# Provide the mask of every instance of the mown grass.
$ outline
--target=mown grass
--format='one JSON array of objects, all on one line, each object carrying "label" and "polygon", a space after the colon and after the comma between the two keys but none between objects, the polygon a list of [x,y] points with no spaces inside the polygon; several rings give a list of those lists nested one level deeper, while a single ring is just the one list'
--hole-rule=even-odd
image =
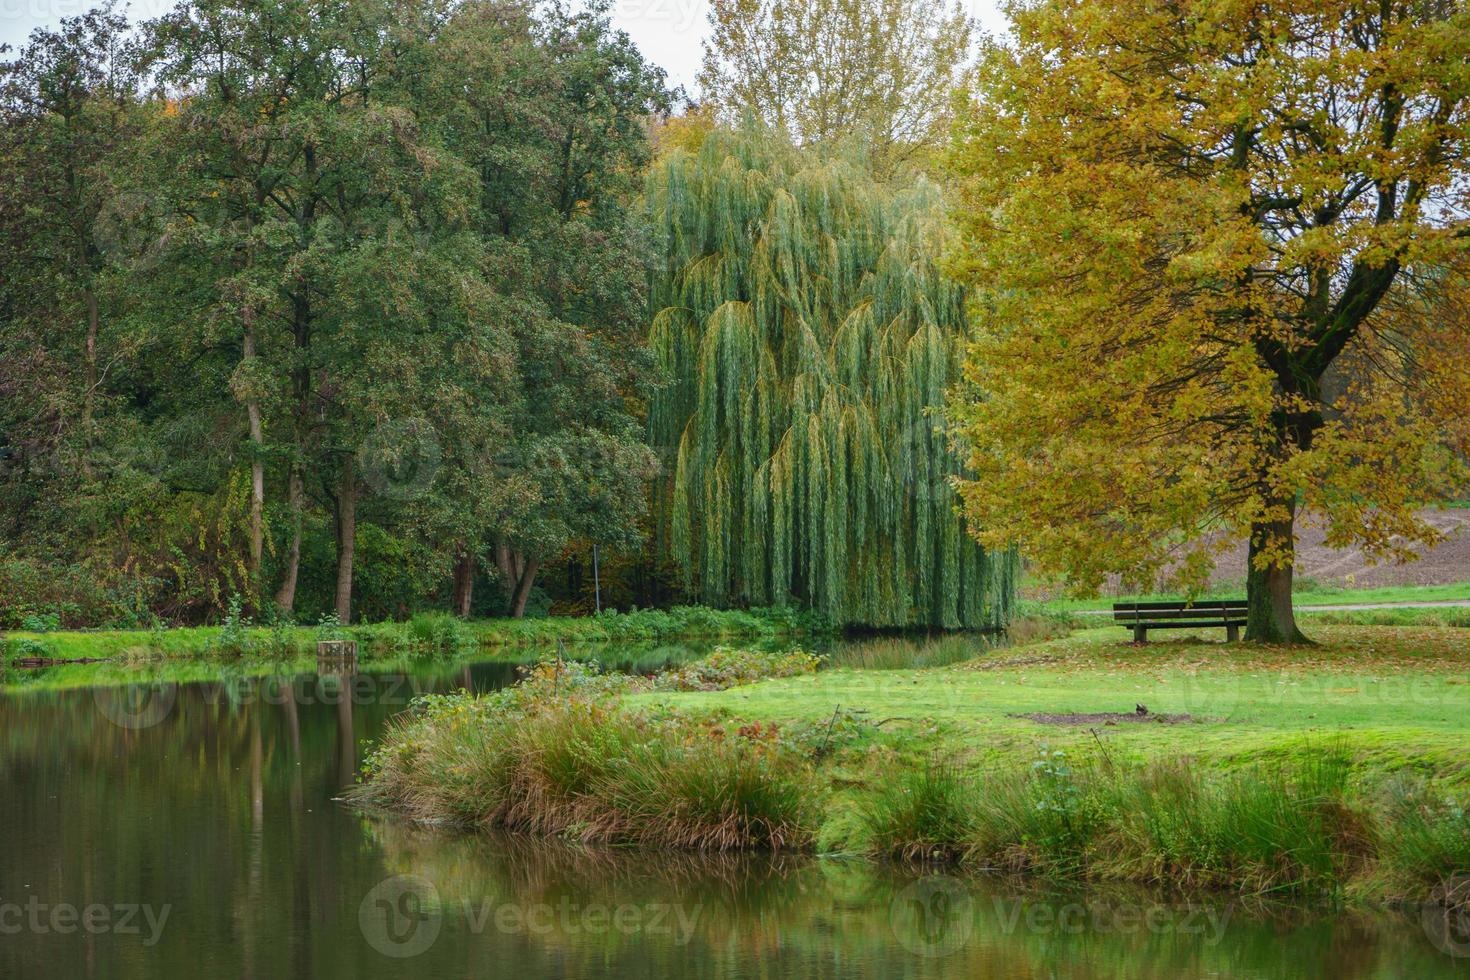
[{"label": "mown grass", "polygon": [[1470,626],[1470,606],[1450,606],[1449,607],[1391,608],[1359,610],[1316,611],[1309,609],[1298,610],[1301,627],[1310,635],[1313,627],[1320,624],[1334,625],[1383,626],[1436,626],[1466,628]]},{"label": "mown grass", "polygon": [[[760,720],[821,720],[841,707],[890,721],[886,728],[917,732],[967,765],[1026,764],[1041,744],[1078,754],[1094,751],[1101,740],[1118,759],[1132,762],[1185,751],[1216,766],[1283,760],[1329,738],[1346,741],[1365,765],[1383,769],[1410,768],[1470,786],[1470,646],[1457,629],[1323,626],[1316,629],[1316,646],[1273,648],[1228,644],[1185,633],[1162,632],[1158,641],[1139,648],[1128,643],[1126,631],[1109,628],[1082,631],[1068,638],[996,651],[947,669],[870,671],[835,668],[813,676],[776,680],[723,692],[636,697],[638,703],[660,700],[683,710],[701,710]],[[1091,726],[1041,724],[1020,716],[1036,713],[1132,713],[1140,703],[1153,715],[1187,714],[1195,720],[1187,724],[1130,724]]]},{"label": "mown grass", "polygon": [[[1470,600],[1470,580],[1462,582],[1436,585],[1418,585],[1351,588],[1306,582],[1294,592],[1294,601],[1300,611],[1314,605],[1333,605],[1357,603],[1427,602]],[[1062,613],[1088,610],[1110,610],[1113,603],[1119,601],[1178,601],[1186,598],[1181,592],[1160,592],[1145,594],[1091,598],[1059,598],[1023,601],[1019,608],[1042,612]],[[1243,598],[1245,594],[1243,583],[1215,586],[1202,593],[1202,598]]]}]

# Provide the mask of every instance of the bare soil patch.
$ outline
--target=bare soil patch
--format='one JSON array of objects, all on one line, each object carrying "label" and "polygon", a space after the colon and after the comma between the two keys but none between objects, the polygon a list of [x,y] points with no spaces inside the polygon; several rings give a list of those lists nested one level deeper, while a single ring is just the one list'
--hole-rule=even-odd
[{"label": "bare soil patch", "polygon": [[1043,724],[1067,726],[1089,725],[1094,726],[1108,726],[1124,724],[1161,724],[1172,725],[1192,723],[1197,720],[1190,713],[1169,714],[1146,712],[1135,712],[1067,713],[1055,713],[1039,712],[1012,714],[1008,717],[1022,718]]}]

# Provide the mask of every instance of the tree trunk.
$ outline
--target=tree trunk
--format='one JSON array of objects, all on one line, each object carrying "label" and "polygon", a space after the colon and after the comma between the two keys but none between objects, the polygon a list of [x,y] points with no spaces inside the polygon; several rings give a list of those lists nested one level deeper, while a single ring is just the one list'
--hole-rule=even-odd
[{"label": "tree trunk", "polygon": [[453,606],[456,614],[463,618],[469,618],[471,611],[474,579],[476,564],[472,553],[465,551],[460,556],[455,567],[455,574]]},{"label": "tree trunk", "polygon": [[83,419],[86,433],[90,439],[90,428],[94,414],[95,394],[99,379],[97,346],[100,320],[97,297],[90,285],[85,291],[85,300],[87,312],[87,322],[85,344],[86,376],[87,389],[85,394],[83,406]]},{"label": "tree trunk", "polygon": [[[1247,574],[1247,641],[1278,644],[1310,642],[1300,631],[1295,623],[1293,601],[1294,528],[1295,498],[1287,501],[1276,501],[1272,509],[1285,512],[1283,519],[1257,522],[1251,529]],[[1268,550],[1272,556],[1272,562],[1265,567],[1258,567],[1257,557]]]},{"label": "tree trunk", "polygon": [[[249,434],[252,449],[251,472],[252,492],[250,510],[250,561],[249,570],[253,582],[260,572],[263,548],[264,463],[262,458],[263,438],[259,400],[253,396],[246,399]],[[243,347],[243,359],[248,362],[254,358],[256,350],[253,310],[247,305],[244,311],[245,329]]]},{"label": "tree trunk", "polygon": [[89,284],[85,291],[87,318],[85,342],[85,390],[83,399],[81,429],[84,450],[80,457],[80,468],[84,477],[91,480],[93,473],[91,460],[93,456],[92,450],[96,391],[99,385],[99,377],[97,348],[100,318],[96,294]]},{"label": "tree trunk", "polygon": [[288,547],[282,583],[275,597],[275,603],[279,611],[289,614],[293,611],[299,566],[302,531],[303,486],[299,463],[293,461],[290,468],[288,495],[288,505],[291,513],[292,527],[290,543]]},{"label": "tree trunk", "polygon": [[517,564],[521,566],[522,570],[511,599],[510,612],[511,617],[519,619],[523,617],[530,590],[541,561],[537,556],[524,557],[517,551]]},{"label": "tree trunk", "polygon": [[494,557],[497,569],[503,581],[508,593],[515,588],[516,577],[513,571],[508,543],[502,538],[497,538],[494,547]]},{"label": "tree trunk", "polygon": [[350,456],[344,459],[338,501],[338,544],[336,598],[336,615],[343,625],[350,623],[352,590],[353,564],[355,549],[355,509],[357,493],[353,460]]},{"label": "tree trunk", "polygon": [[507,598],[505,607],[503,611],[508,614],[512,604],[512,598],[519,580],[513,567],[509,545],[503,537],[497,537],[494,544],[493,553],[495,563],[498,574]]}]

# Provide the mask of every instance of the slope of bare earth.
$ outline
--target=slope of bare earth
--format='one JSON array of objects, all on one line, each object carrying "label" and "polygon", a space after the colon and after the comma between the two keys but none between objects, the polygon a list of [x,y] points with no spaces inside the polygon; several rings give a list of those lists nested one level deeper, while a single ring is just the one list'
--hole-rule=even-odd
[{"label": "slope of bare earth", "polygon": [[[1357,548],[1336,549],[1326,546],[1321,527],[1300,527],[1297,551],[1296,577],[1312,580],[1319,585],[1364,588],[1394,586],[1451,584],[1470,580],[1470,509],[1427,509],[1419,515],[1447,535],[1447,540],[1432,548],[1422,549],[1420,560],[1404,564],[1375,564]],[[1221,557],[1212,580],[1220,585],[1244,581],[1247,545],[1241,544]]]},{"label": "slope of bare earth", "polygon": [[[1434,508],[1421,511],[1421,516],[1448,536],[1438,546],[1421,549],[1419,561],[1402,564],[1375,564],[1357,548],[1335,549],[1325,545],[1323,528],[1299,520],[1296,576],[1299,586],[1339,587],[1353,589],[1421,585],[1447,585],[1470,581],[1470,508]],[[1242,541],[1236,547],[1220,556],[1211,579],[1211,585],[1218,589],[1244,589],[1248,546]],[[1022,586],[1022,596],[1031,599],[1045,600],[1062,597],[1060,586],[1032,581]],[[1104,597],[1122,594],[1119,583],[1113,581],[1101,591]]]}]

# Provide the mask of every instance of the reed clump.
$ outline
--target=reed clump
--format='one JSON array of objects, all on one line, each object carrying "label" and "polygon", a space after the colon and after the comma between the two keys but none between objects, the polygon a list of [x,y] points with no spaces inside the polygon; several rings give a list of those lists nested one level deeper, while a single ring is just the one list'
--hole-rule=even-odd
[{"label": "reed clump", "polygon": [[1075,766],[1060,752],[1046,752],[1026,771],[1010,769],[966,775],[947,767],[897,773],[876,783],[862,807],[863,846],[872,855],[903,859],[947,860],[1010,873],[1200,889],[1223,889],[1251,894],[1337,895],[1352,892],[1377,898],[1414,900],[1443,882],[1470,871],[1470,819],[1462,802],[1430,790],[1420,782],[1385,799],[1354,784],[1348,759],[1328,751],[1286,763],[1229,770],[1196,767],[1180,758],[1127,766],[1095,761]]},{"label": "reed clump", "polygon": [[723,727],[679,716],[629,710],[619,700],[622,692],[647,681],[599,672],[585,665],[548,661],[536,666],[519,686],[484,696],[442,696],[423,699],[417,712],[395,725],[366,766],[366,779],[354,795],[361,802],[391,807],[419,820],[465,827],[500,828],[592,842],[726,851],[753,848],[784,850],[810,847],[820,814],[819,784],[809,757],[778,737],[774,726],[744,726],[732,735]]}]

